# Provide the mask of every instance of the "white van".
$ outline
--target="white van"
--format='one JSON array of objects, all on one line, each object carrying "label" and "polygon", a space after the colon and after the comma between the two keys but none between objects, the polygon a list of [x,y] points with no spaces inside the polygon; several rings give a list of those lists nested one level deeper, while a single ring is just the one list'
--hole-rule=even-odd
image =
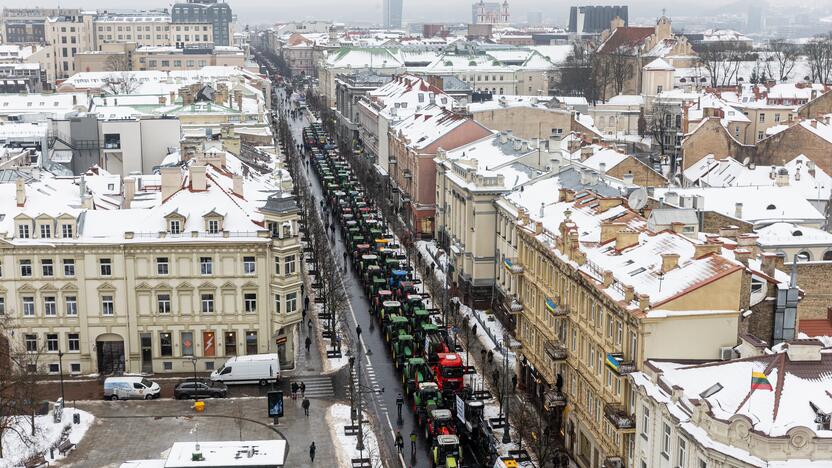
[{"label": "white van", "polygon": [[223,367],[212,372],[210,379],[213,381],[219,381],[229,384],[238,384],[257,383],[264,386],[271,382],[277,382],[280,376],[280,366],[277,353],[270,354],[259,354],[233,357],[227,360]]},{"label": "white van", "polygon": [[105,379],[104,386],[104,400],[155,399],[159,398],[161,391],[159,384],[142,377],[136,376],[129,376],[125,377],[109,377]]}]

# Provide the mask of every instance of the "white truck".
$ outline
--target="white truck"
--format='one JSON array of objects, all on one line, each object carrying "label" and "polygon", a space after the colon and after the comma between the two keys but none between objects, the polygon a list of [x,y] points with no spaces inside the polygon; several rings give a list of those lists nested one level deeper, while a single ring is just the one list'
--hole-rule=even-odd
[{"label": "white truck", "polygon": [[263,386],[273,382],[277,382],[280,376],[280,366],[278,356],[275,352],[270,354],[261,354],[232,357],[226,361],[223,367],[212,372],[210,379],[213,381],[218,381],[228,384],[251,384],[256,383]]}]

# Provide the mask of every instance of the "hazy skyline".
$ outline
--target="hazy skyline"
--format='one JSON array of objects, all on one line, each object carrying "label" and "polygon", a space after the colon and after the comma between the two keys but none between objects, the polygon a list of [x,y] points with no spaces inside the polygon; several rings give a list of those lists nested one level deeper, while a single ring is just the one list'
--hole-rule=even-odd
[{"label": "hazy skyline", "polygon": [[[260,24],[296,20],[321,19],[346,22],[381,23],[382,0],[307,0],[300,2],[293,0],[232,0],[227,2],[238,17],[240,24]],[[727,2],[716,0],[700,0],[694,4],[649,0],[631,2],[619,1],[608,1],[598,2],[578,0],[509,0],[513,22],[524,22],[528,11],[541,11],[544,18],[554,20],[561,26],[567,23],[569,6],[577,5],[627,4],[630,8],[630,18],[659,16],[664,8],[669,16],[679,15],[710,14],[731,9],[744,13],[751,1],[741,0]],[[433,21],[442,22],[470,22],[472,0],[404,0],[403,20],[413,22]],[[52,1],[2,0],[0,6],[14,8],[40,6],[45,7],[59,6],[70,8],[113,9],[114,2],[103,0],[74,0]],[[122,8],[168,8],[175,2],[162,0],[143,0],[140,4],[126,5]],[[816,0],[803,3],[806,8],[832,7],[832,0]]]}]

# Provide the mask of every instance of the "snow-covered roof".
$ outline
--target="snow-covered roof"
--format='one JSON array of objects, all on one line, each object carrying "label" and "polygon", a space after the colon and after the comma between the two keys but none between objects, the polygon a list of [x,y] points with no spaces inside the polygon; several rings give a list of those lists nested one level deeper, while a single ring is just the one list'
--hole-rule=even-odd
[{"label": "snow-covered roof", "polygon": [[809,246],[816,245],[827,246],[832,245],[832,233],[819,229],[805,226],[801,226],[791,223],[775,223],[759,229],[755,231],[758,236],[758,242],[763,248],[777,246]]},{"label": "snow-covered roof", "polygon": [[494,110],[502,108],[525,107],[556,110],[549,107],[549,104],[554,97],[548,96],[536,96],[514,95],[494,95],[491,100],[487,101],[475,102],[468,104],[468,110],[473,113],[478,112]]},{"label": "snow-covered roof", "polygon": [[605,105],[620,106],[642,106],[644,103],[644,98],[640,95],[631,95],[619,94],[609,99],[604,103],[596,104],[596,106],[601,107]]},{"label": "snow-covered roof", "polygon": [[199,446],[203,455],[203,460],[195,461],[191,458],[195,448],[195,442],[175,442],[169,452],[165,465],[167,467],[185,468],[192,467],[231,467],[235,466],[264,467],[278,467],[284,465],[288,446],[286,440],[258,440],[254,441],[243,441],[199,442]]},{"label": "snow-covered roof", "polygon": [[[790,459],[788,452],[778,450],[768,451],[769,444],[760,445],[761,450],[754,452],[755,443],[737,443],[751,448],[752,452],[730,444],[719,428],[714,427],[709,431],[708,423],[698,424],[692,416],[696,406],[707,404],[708,416],[729,425],[738,418],[747,422],[755,435],[772,438],[789,437],[791,429],[802,428],[819,439],[832,438],[832,431],[818,429],[816,408],[827,415],[832,411],[832,395],[829,391],[832,386],[832,353],[829,349],[821,349],[823,343],[813,340],[798,340],[782,347],[780,352],[753,357],[695,365],[651,360],[647,364],[658,377],[658,383],[654,383],[644,371],[631,374],[631,379],[636,386],[643,388],[650,398],[665,406],[670,414],[679,421],[680,428],[704,447],[723,453],[744,464],[760,467],[829,467],[829,461],[819,458],[814,462],[804,459]],[[763,373],[773,389],[753,389],[750,385],[753,372]],[[813,349],[811,361],[783,349],[801,347]],[[678,389],[683,393],[679,399],[671,398],[670,389]]]},{"label": "snow-covered roof", "polygon": [[440,107],[451,109],[456,101],[438,88],[430,84],[425,80],[414,75],[406,74],[395,76],[391,81],[377,89],[370,91],[366,96],[377,106],[379,111],[391,120],[403,119],[417,112],[432,103]]},{"label": "snow-covered roof", "polygon": [[452,163],[464,169],[474,170],[476,174],[485,177],[503,177],[503,184],[489,184],[485,186],[478,186],[474,183],[469,184],[464,177],[460,177],[452,171],[447,172],[446,176],[455,179],[457,184],[461,186],[468,186],[472,191],[480,188],[491,191],[498,190],[511,190],[543,173],[523,161],[525,157],[537,154],[538,149],[529,149],[528,144],[521,148],[516,147],[514,138],[502,143],[501,133],[496,133],[481,139],[446,152],[445,156]]},{"label": "snow-covered roof", "polygon": [[466,118],[437,105],[430,104],[395,125],[391,128],[406,139],[408,146],[417,149],[424,148],[465,122]]},{"label": "snow-covered roof", "polygon": [[656,71],[672,71],[676,69],[667,62],[661,58],[657,58],[645,66],[644,67],[645,70]]}]

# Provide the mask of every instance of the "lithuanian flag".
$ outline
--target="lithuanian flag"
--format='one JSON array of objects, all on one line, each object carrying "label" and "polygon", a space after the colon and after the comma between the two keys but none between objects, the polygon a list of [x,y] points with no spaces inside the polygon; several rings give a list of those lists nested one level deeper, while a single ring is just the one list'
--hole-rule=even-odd
[{"label": "lithuanian flag", "polygon": [[758,390],[756,389],[765,390],[773,390],[773,388],[766,376],[763,372],[752,371],[751,390]]}]

